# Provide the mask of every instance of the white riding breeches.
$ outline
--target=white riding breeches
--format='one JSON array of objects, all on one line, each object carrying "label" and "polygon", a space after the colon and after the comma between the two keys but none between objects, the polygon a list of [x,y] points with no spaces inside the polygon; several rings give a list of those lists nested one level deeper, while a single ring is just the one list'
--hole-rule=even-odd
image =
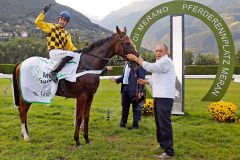
[{"label": "white riding breeches", "polygon": [[63,58],[67,56],[74,57],[75,57],[76,54],[79,54],[71,51],[70,51],[58,49],[53,49],[49,51],[50,60],[51,59],[55,61],[59,61]]}]

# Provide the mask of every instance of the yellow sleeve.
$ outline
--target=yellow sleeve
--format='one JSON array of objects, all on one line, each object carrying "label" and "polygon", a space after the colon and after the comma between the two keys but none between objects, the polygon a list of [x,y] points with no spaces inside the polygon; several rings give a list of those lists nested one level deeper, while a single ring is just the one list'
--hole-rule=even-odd
[{"label": "yellow sleeve", "polygon": [[35,21],[36,26],[40,28],[42,30],[47,33],[51,32],[51,28],[52,28],[55,26],[51,23],[47,23],[44,21],[45,15],[46,14],[42,11],[38,16]]},{"label": "yellow sleeve", "polygon": [[68,32],[67,40],[66,49],[70,51],[74,51],[78,49],[73,45],[73,44],[71,40],[71,37],[69,33]]}]

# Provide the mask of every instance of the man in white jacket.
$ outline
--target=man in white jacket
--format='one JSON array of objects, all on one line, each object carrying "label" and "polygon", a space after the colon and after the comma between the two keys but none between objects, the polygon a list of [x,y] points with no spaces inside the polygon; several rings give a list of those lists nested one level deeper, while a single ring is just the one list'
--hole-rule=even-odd
[{"label": "man in white jacket", "polygon": [[152,86],[152,90],[154,101],[154,108],[156,128],[156,132],[157,140],[161,148],[165,151],[158,157],[164,159],[171,158],[174,156],[173,141],[173,134],[171,120],[171,113],[175,96],[175,87],[176,75],[174,67],[172,60],[168,56],[168,49],[167,45],[163,44],[158,44],[156,47],[155,57],[156,56],[156,63],[150,63],[145,61],[141,58],[137,58],[137,57],[131,54],[127,55],[128,59],[135,61],[139,64],[142,65],[145,70],[152,73],[151,79],[147,80],[139,79],[137,83],[144,84],[149,84]]}]

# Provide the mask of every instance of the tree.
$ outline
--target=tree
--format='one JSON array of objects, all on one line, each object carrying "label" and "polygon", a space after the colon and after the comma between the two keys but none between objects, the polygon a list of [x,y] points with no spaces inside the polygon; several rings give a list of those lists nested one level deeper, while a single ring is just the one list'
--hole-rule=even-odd
[{"label": "tree", "polygon": [[0,43],[0,52],[1,58],[0,63],[15,63],[20,62],[26,59],[27,58],[34,56],[49,57],[48,54],[47,50],[46,41],[41,40],[43,39],[35,38],[15,38],[8,41]]},{"label": "tree", "polygon": [[209,65],[217,65],[218,63],[218,56],[215,54],[208,54],[207,57],[208,62],[207,60],[208,64]]},{"label": "tree", "polygon": [[236,60],[236,64],[240,65],[240,50],[239,50],[236,55],[235,62]]},{"label": "tree", "polygon": [[204,54],[198,54],[195,60],[195,64],[198,65],[214,65],[218,64],[218,59],[216,55],[214,54],[202,55]]},{"label": "tree", "polygon": [[193,57],[194,59],[193,52],[191,51],[185,51],[184,56],[185,54],[185,65],[192,65],[193,63]]}]

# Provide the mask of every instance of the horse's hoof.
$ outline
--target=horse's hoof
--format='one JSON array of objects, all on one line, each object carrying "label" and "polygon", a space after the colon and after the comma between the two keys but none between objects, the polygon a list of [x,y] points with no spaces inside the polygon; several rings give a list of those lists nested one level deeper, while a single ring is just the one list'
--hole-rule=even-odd
[{"label": "horse's hoof", "polygon": [[81,149],[83,148],[83,145],[78,145],[80,146],[76,146],[76,148]]},{"label": "horse's hoof", "polygon": [[28,142],[29,141],[31,140],[30,137],[24,137],[24,141]]}]

